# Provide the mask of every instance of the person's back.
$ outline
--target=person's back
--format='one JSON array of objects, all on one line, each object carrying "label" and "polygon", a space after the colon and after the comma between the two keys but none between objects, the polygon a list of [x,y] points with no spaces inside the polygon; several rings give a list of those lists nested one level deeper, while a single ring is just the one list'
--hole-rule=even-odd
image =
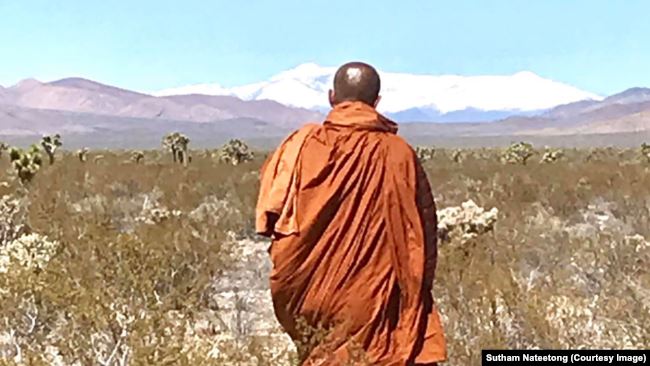
[{"label": "person's back", "polygon": [[276,314],[283,327],[297,343],[304,342],[299,348],[306,365],[338,365],[350,360],[375,365],[432,364],[446,359],[446,349],[444,336],[431,294],[436,257],[436,222],[435,209],[428,182],[411,147],[396,134],[397,126],[373,109],[378,100],[379,80],[375,70],[366,64],[350,63],[339,69],[335,78],[335,90],[330,96],[333,108],[323,125],[308,125],[289,137],[263,167],[258,211],[258,233],[275,236],[270,251],[274,266],[271,276],[271,288]]}]

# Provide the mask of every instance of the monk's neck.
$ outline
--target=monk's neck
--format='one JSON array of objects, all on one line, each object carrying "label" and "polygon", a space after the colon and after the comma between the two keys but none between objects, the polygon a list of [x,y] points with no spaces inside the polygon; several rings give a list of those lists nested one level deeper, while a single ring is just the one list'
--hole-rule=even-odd
[{"label": "monk's neck", "polygon": [[346,101],[334,105],[327,117],[325,124],[330,124],[364,129],[379,130],[396,133],[397,129],[397,125],[377,112],[375,108],[365,103],[357,101]]}]

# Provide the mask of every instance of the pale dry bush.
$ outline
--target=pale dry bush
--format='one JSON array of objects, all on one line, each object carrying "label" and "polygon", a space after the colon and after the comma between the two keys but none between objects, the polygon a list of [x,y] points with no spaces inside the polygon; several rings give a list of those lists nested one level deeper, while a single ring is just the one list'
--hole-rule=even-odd
[{"label": "pale dry bush", "polygon": [[510,164],[526,164],[529,158],[533,156],[535,152],[532,145],[528,143],[524,142],[517,142],[519,143],[514,143],[506,149],[503,153],[501,157],[502,162]]},{"label": "pale dry bush", "polygon": [[140,222],[151,225],[158,224],[173,217],[176,218],[180,217],[183,213],[179,210],[170,210],[166,207],[160,204],[153,194],[144,195],[144,201],[142,205],[142,209],[139,215],[135,219],[136,222]]},{"label": "pale dry bush", "polygon": [[238,139],[233,139],[228,142],[221,147],[217,152],[215,156],[220,162],[233,165],[237,165],[251,161],[254,159],[254,153],[250,149],[246,143]]},{"label": "pale dry bush", "polygon": [[437,211],[438,223],[438,236],[445,241],[466,241],[493,230],[498,217],[498,209],[494,207],[487,211],[483,208],[476,205],[475,201],[469,200],[458,206],[448,207]]},{"label": "pale dry bush", "polygon": [[564,155],[563,151],[561,150],[549,150],[551,151],[546,151],[543,155],[540,161],[540,163],[554,163],[561,159]]},{"label": "pale dry bush", "polygon": [[431,159],[432,159],[435,154],[435,148],[416,146],[415,151],[416,155],[421,162],[425,162]]},{"label": "pale dry bush", "polygon": [[129,187],[121,183],[116,183],[110,186],[113,193],[117,197],[110,202],[106,196],[98,194],[86,197],[77,202],[71,203],[70,207],[72,211],[80,214],[97,215],[105,215],[110,217],[112,221],[116,224],[120,231],[132,231],[138,223],[142,223],[151,225],[160,223],[168,220],[172,218],[177,218],[183,214],[180,210],[173,209],[171,210],[159,202],[164,194],[159,187],[155,187],[149,192],[136,194],[133,198],[130,194],[124,193],[129,191]]},{"label": "pale dry bush", "polygon": [[245,220],[242,212],[236,207],[234,207],[231,201],[228,197],[220,198],[214,195],[206,196],[197,207],[188,213],[188,217],[195,222],[201,222],[210,225],[215,225],[220,222],[241,222]]},{"label": "pale dry bush", "polygon": [[25,234],[29,233],[29,228],[26,224],[26,217],[28,213],[28,205],[26,197],[19,198],[9,195],[0,196],[0,244],[8,243],[16,239]]},{"label": "pale dry bush", "polygon": [[11,241],[5,243],[0,248],[0,274],[5,273],[11,270],[44,270],[46,265],[49,261],[56,253],[59,243],[55,241],[51,241],[46,237],[36,233],[31,233],[19,237]]}]

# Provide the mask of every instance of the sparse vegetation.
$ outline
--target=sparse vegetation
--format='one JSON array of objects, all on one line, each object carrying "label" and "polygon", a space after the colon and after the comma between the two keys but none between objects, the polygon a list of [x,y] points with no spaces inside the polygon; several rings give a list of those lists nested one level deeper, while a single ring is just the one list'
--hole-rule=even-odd
[{"label": "sparse vegetation", "polygon": [[[103,152],[93,158],[103,164],[77,164],[75,154],[62,154],[61,163],[41,168],[39,146],[27,150],[11,149],[11,160],[0,160],[0,171],[15,171],[18,178],[2,188],[0,200],[0,365],[228,365],[295,365],[297,349],[278,328],[268,293],[268,242],[252,235],[259,169],[264,156],[250,156],[244,147],[223,163],[205,154],[196,154],[191,166],[181,170],[160,152],[142,152],[148,164],[128,164],[135,152]],[[440,310],[449,346],[449,365],[479,365],[482,348],[645,348],[650,342],[647,325],[650,321],[650,202],[648,196],[650,180],[646,165],[638,162],[639,150],[602,150],[597,160],[586,161],[590,151],[566,150],[564,159],[548,164],[529,159],[528,164],[500,164],[501,150],[493,149],[448,151],[441,149],[422,163],[430,178],[439,212],[440,248],[434,294]]]}]

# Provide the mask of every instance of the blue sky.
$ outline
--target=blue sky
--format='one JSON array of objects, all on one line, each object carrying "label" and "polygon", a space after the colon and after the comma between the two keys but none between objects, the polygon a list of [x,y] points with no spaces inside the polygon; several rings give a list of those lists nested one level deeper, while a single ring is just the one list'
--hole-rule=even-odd
[{"label": "blue sky", "polygon": [[633,86],[650,86],[650,1],[546,0],[524,1],[487,0],[461,1],[406,0],[396,1],[338,0],[321,1],[257,0],[240,1],[202,0],[118,0],[104,1],[0,0],[0,85],[7,86],[29,76],[46,81],[71,76],[79,76],[131,89],[150,91],[196,83],[217,82],[227,87],[262,80],[304,62],[315,62],[325,66],[334,66],[350,60],[366,60],[384,71],[418,73],[474,75],[485,74],[507,74],[526,70],[600,94],[611,94]]}]

